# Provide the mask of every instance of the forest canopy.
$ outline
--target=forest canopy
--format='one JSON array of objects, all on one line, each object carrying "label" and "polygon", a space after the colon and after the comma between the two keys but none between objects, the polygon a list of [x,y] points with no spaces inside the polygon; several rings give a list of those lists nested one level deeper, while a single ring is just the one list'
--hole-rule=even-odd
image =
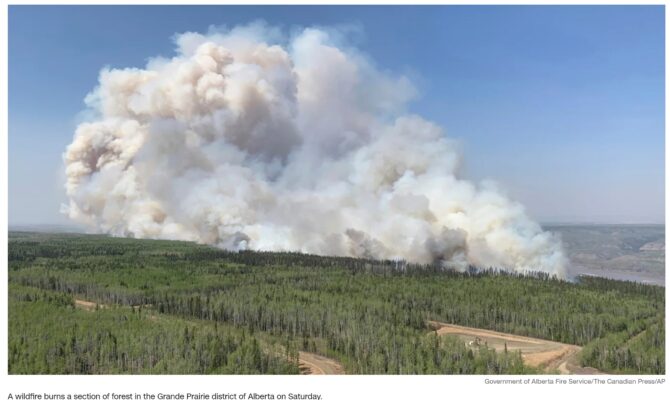
[{"label": "forest canopy", "polygon": [[[427,320],[510,333],[582,346],[580,363],[608,373],[659,374],[665,373],[665,300],[663,287],[584,276],[574,283],[545,275],[506,273],[493,269],[456,272],[430,265],[409,265],[401,262],[317,256],[296,253],[232,252],[186,242],[129,239],[90,235],[11,232],[9,246],[9,373],[103,374],[114,373],[243,374],[298,374],[298,352],[307,351],[337,360],[350,374],[525,374],[542,372],[524,364],[518,351],[497,352],[484,346],[475,351],[456,337],[432,335]],[[89,302],[91,310],[76,307],[75,301]]]}]

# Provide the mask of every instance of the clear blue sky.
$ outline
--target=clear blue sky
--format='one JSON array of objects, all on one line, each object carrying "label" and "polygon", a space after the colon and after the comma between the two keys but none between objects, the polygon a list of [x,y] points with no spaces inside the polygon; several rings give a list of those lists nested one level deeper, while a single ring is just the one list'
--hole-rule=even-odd
[{"label": "clear blue sky", "polygon": [[238,25],[260,19],[288,30],[297,26],[326,25],[356,25],[362,32],[354,38],[357,47],[369,55],[381,69],[410,75],[420,90],[420,98],[412,104],[410,110],[442,125],[450,136],[462,140],[466,163],[466,175],[474,179],[492,178],[500,182],[510,195],[525,204],[531,215],[543,222],[664,222],[664,6],[439,6],[431,7],[217,6],[207,7],[155,6],[11,6],[9,14],[9,224],[64,223],[58,209],[63,201],[61,154],[71,140],[85,96],[95,85],[101,67],[142,67],[150,56],[172,56],[172,35],[186,31],[205,32],[210,25]]}]

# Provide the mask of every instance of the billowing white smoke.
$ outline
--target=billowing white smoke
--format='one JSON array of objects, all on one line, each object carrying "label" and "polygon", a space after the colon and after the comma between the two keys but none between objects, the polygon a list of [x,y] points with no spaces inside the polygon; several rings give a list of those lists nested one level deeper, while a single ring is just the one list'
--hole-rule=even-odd
[{"label": "billowing white smoke", "polygon": [[544,231],[526,215],[522,206],[502,195],[490,184],[476,185],[459,177],[459,155],[455,143],[446,138],[441,128],[415,115],[403,115],[403,107],[415,93],[409,81],[379,71],[359,53],[336,45],[332,32],[307,28],[283,46],[268,44],[269,29],[256,25],[224,32],[188,33],[176,36],[177,54],[173,59],[152,58],[144,69],[106,69],[101,72],[98,87],[85,99],[98,118],[80,125],[64,156],[67,178],[66,188],[70,201],[63,209],[71,218],[113,235],[198,241],[230,249],[289,250],[320,254],[407,260],[422,263],[438,262],[461,270],[469,264],[486,267],[493,266],[519,271],[540,270],[563,277],[566,261],[560,241]]}]

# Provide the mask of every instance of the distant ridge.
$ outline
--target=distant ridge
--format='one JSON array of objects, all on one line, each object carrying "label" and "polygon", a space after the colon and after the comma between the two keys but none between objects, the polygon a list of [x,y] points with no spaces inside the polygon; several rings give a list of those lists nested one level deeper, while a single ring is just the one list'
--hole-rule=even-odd
[{"label": "distant ridge", "polygon": [[8,231],[26,231],[30,232],[51,233],[86,233],[86,230],[80,227],[75,225],[59,224],[12,224],[8,226]]}]

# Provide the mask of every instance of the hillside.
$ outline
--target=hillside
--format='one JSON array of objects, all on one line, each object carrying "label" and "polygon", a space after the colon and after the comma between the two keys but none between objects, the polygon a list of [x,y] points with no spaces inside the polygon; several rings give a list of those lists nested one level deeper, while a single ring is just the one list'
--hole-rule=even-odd
[{"label": "hillside", "polygon": [[660,285],[665,285],[665,225],[615,225],[593,224],[567,224],[565,225],[545,225],[545,229],[560,235],[571,264],[569,271],[572,275],[588,274],[622,280],[631,280]]}]

